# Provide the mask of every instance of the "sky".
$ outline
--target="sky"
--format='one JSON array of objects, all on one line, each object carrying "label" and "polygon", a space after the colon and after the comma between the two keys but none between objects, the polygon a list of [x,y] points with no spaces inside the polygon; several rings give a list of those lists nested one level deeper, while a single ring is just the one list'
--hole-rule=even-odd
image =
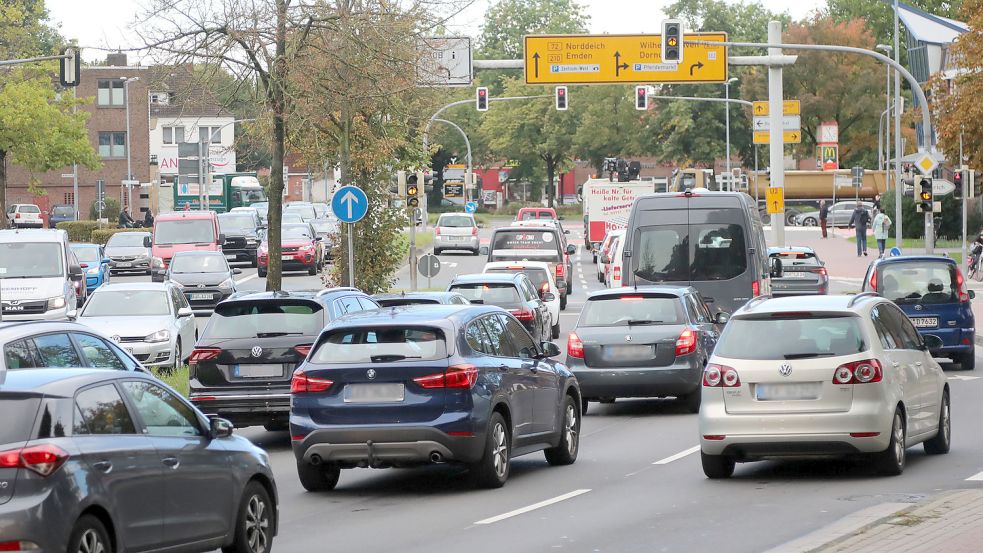
[{"label": "sky", "polygon": [[[50,16],[55,25],[66,38],[75,39],[83,47],[113,48],[135,44],[130,37],[128,26],[146,4],[146,0],[45,0]],[[661,10],[671,0],[579,0],[590,16],[590,32],[595,33],[657,33],[660,21],[664,16]],[[479,33],[485,11],[492,0],[476,0],[473,4],[451,20],[448,26],[451,33],[476,37]],[[825,0],[758,0],[767,8],[775,12],[788,11],[794,19],[802,18],[818,8],[825,6]],[[83,51],[83,58],[87,61],[103,58],[105,53],[93,50]],[[728,3],[738,3],[738,0],[724,0]]]}]

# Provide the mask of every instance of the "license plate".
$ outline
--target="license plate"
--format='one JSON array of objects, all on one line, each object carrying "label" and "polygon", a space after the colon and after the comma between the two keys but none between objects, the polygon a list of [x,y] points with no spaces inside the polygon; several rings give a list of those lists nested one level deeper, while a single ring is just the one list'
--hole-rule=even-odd
[{"label": "license plate", "polygon": [[191,293],[190,296],[190,300],[211,300],[213,296],[211,293]]},{"label": "license plate", "polygon": [[117,262],[116,266],[122,268],[131,267],[133,263],[129,262]]},{"label": "license plate", "polygon": [[447,238],[451,241],[464,241],[466,237],[460,236],[450,236]]},{"label": "license plate", "polygon": [[349,403],[389,403],[402,402],[404,398],[404,384],[351,384],[345,386],[344,395],[344,402]]},{"label": "license plate", "polygon": [[240,378],[266,378],[275,377],[279,378],[283,377],[283,373],[284,369],[282,364],[247,364],[243,365],[235,365],[233,369],[233,376]]},{"label": "license plate", "polygon": [[225,256],[227,260],[233,260],[233,261],[237,259],[237,257],[236,255],[228,254]]},{"label": "license plate", "polygon": [[803,272],[785,272],[783,275],[784,278],[793,279],[806,279],[811,277],[813,273]]},{"label": "license plate", "polygon": [[282,257],[281,259],[285,261],[293,261],[294,259],[295,258],[291,255],[282,255]]},{"label": "license plate", "polygon": [[911,317],[910,319],[913,325],[918,328],[933,328],[938,326],[938,317]]},{"label": "license plate", "polygon": [[809,382],[805,383],[760,384],[755,384],[755,398],[760,401],[810,400],[815,400],[819,398],[821,387],[821,382]]},{"label": "license plate", "polygon": [[651,345],[615,345],[613,346],[605,346],[603,355],[604,359],[612,361],[636,361],[654,358],[654,347]]}]

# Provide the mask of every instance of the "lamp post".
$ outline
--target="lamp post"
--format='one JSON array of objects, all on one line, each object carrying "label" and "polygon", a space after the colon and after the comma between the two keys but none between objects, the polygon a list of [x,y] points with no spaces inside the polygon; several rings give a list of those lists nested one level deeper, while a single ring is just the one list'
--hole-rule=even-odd
[{"label": "lamp post", "polygon": [[129,96],[128,87],[131,82],[139,80],[139,77],[134,77],[126,78],[122,78],[124,86],[124,102],[126,113],[126,129],[125,142],[127,166],[127,175],[126,179],[127,193],[127,209],[132,210],[132,173],[131,162],[130,115]]},{"label": "lamp post", "polygon": [[729,89],[731,84],[740,80],[736,77],[732,77],[725,82],[725,98],[727,101],[725,107],[725,117],[726,153],[726,169],[728,182],[730,182],[731,170],[730,139],[730,125],[729,108],[730,104]]},{"label": "lamp post", "polygon": [[[890,140],[891,134],[890,128],[891,120],[891,85],[890,81],[891,73],[891,68],[888,64],[886,67],[886,111],[887,115],[886,125],[887,129],[886,134],[886,143],[885,154],[886,164],[890,164],[891,154]],[[889,58],[893,51],[893,47],[886,44],[879,44],[874,48],[884,52]],[[887,188],[890,188],[890,170],[888,169],[886,176]],[[879,161],[879,166],[881,165]]]}]

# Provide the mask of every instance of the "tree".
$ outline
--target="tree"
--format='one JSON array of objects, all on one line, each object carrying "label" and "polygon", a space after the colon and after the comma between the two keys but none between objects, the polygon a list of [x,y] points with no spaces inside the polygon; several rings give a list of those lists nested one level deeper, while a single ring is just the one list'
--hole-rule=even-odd
[{"label": "tree", "polygon": [[[838,23],[844,23],[860,19],[864,21],[873,34],[876,43],[894,45],[893,36],[894,20],[892,3],[881,0],[827,0],[827,6],[825,13],[834,21]],[[960,10],[965,0],[905,0],[904,3],[921,9],[931,14],[959,20]],[[902,48],[901,57],[903,64],[906,60],[905,41],[903,37],[900,41]],[[903,24],[899,24],[901,29],[905,29]]]},{"label": "tree", "polygon": [[633,106],[634,88],[626,86],[603,86],[572,88],[570,96],[570,110],[578,110],[581,114],[574,140],[575,153],[579,159],[587,159],[600,175],[604,171],[603,162],[605,157],[620,157],[625,158],[642,152],[641,141],[636,139],[644,130],[642,114]]},{"label": "tree", "polygon": [[937,132],[940,147],[949,154],[949,159],[954,159],[959,151],[961,139],[963,152],[967,159],[966,163],[975,170],[983,169],[983,133],[978,132],[983,126],[983,103],[979,102],[983,94],[983,0],[964,0],[963,13],[970,26],[970,31],[960,36],[948,52],[959,72],[950,85],[939,81],[934,87],[935,112],[938,124]]},{"label": "tree", "polygon": [[584,12],[584,7],[571,0],[501,0],[487,10],[479,42],[479,55],[487,59],[521,59],[524,50],[523,37],[528,34],[569,33],[586,33],[589,17]]}]

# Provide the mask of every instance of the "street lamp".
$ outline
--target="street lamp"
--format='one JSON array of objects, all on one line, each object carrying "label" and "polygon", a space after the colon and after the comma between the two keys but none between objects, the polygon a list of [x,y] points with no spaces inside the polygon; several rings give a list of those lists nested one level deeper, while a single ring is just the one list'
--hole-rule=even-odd
[{"label": "street lamp", "polygon": [[730,138],[730,123],[729,108],[730,104],[729,91],[730,85],[738,81],[738,77],[732,77],[725,82],[725,118],[726,150],[726,171],[728,175],[727,179],[730,179],[731,171]]},{"label": "street lamp", "polygon": [[131,78],[122,77],[124,88],[124,101],[126,112],[126,130],[125,141],[127,165],[127,175],[126,179],[127,193],[127,208],[132,210],[132,170],[131,166],[130,113],[128,85],[132,82],[139,80],[139,77],[129,77]]},{"label": "street lamp", "polygon": [[[891,105],[891,66],[886,64],[886,105],[887,117],[886,126],[887,130],[886,134],[885,163],[889,164],[891,158],[890,151],[891,153],[890,143],[891,131],[890,133],[891,117],[890,111]],[[892,46],[884,44],[879,44],[874,48],[884,52],[889,58],[893,50]],[[888,170],[886,174],[887,177],[888,189],[890,181],[890,171]],[[882,165],[879,160],[879,167]]]}]

